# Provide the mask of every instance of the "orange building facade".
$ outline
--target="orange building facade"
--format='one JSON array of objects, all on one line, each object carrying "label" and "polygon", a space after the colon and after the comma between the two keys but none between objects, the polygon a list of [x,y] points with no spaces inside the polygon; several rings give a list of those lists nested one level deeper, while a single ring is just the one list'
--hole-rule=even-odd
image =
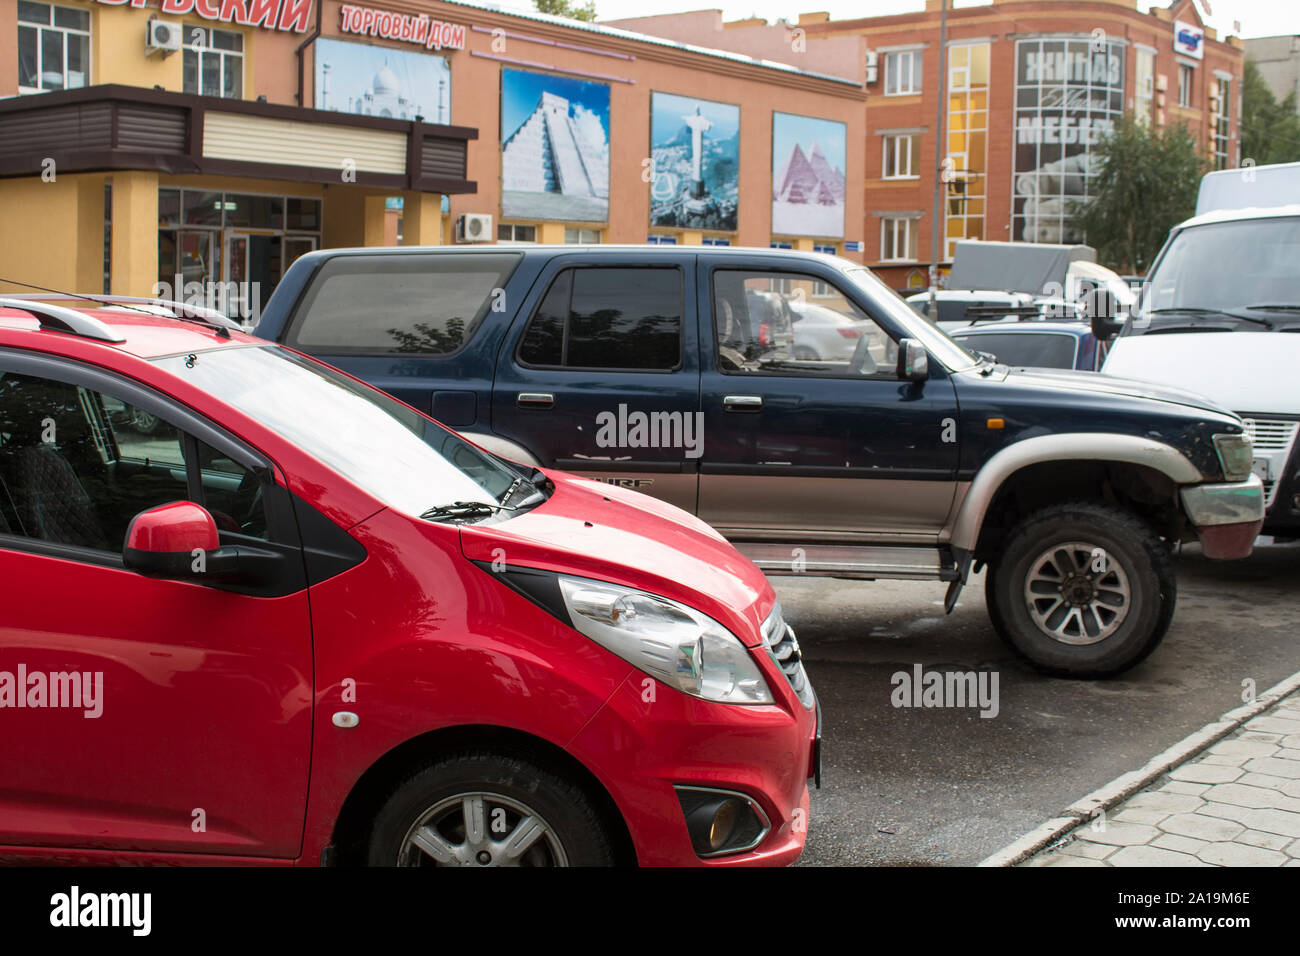
[{"label": "orange building facade", "polygon": [[1192,0],[1139,13],[1133,0],[995,0],[991,5],[948,10],[945,64],[947,99],[943,115],[944,145],[937,132],[941,45],[939,0],[927,0],[925,12],[830,22],[825,14],[805,14],[797,24],[810,40],[853,36],[865,39],[867,71],[864,198],[865,261],[897,289],[927,286],[933,230],[933,188],[936,172],[943,180],[940,270],[950,263],[954,243],[961,238],[1063,242],[1084,240],[1070,212],[1075,200],[1085,198],[1093,172],[1092,145],[1127,111],[1158,129],[1185,123],[1197,141],[1210,169],[1238,166],[1243,45],[1236,37],[1221,39],[1204,24]]}]

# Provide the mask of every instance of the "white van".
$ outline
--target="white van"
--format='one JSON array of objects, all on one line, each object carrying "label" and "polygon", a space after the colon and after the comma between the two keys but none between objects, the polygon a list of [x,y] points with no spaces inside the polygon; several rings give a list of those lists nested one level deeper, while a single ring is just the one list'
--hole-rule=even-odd
[{"label": "white van", "polygon": [[[1099,337],[1117,334],[1104,365],[1105,373],[1177,386],[1203,394],[1245,418],[1254,440],[1254,470],[1264,482],[1267,512],[1263,533],[1284,537],[1300,537],[1300,453],[1296,437],[1300,427],[1300,164],[1210,173],[1203,180],[1197,216],[1175,227],[1153,265],[1136,310],[1126,323],[1095,315],[1092,328]],[[1238,203],[1255,202],[1247,208],[1212,208],[1218,203]]]}]

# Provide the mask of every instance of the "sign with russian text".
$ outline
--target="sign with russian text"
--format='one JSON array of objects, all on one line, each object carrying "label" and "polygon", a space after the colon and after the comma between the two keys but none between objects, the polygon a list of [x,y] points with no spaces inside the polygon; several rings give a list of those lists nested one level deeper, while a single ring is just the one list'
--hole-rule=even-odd
[{"label": "sign with russian text", "polygon": [[1193,24],[1175,20],[1174,45],[1175,53],[1197,59],[1203,59],[1204,53],[1204,29]]},{"label": "sign with russian text", "polygon": [[1069,38],[1016,40],[1016,97],[1011,240],[1067,244],[1085,240],[1076,218],[1081,206],[1088,199],[1095,168],[1093,149],[1112,129],[1123,113],[1124,47],[1120,42]]},{"label": "sign with russian text", "polygon": [[406,42],[421,45],[428,49],[463,49],[465,45],[466,26],[441,21],[424,14],[415,15],[385,11],[344,3],[340,9],[340,28],[341,32]]},{"label": "sign with russian text", "polygon": [[[251,26],[280,31],[303,33],[307,30],[312,14],[312,0],[161,0],[159,11],[162,15],[193,16],[215,22]],[[148,0],[97,0],[104,5],[129,5],[136,8],[148,7]]]}]

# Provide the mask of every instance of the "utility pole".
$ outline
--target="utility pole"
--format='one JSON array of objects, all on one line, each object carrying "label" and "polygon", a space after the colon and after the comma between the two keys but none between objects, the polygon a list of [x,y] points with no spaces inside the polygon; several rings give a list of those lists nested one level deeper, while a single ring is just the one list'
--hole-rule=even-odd
[{"label": "utility pole", "polygon": [[936,162],[933,192],[931,234],[931,262],[929,270],[929,304],[928,317],[933,321],[937,321],[938,314],[937,305],[938,274],[941,247],[945,225],[941,212],[942,196],[945,185],[943,180],[945,172],[946,140],[944,121],[946,98],[946,27],[948,0],[940,0],[941,11],[936,120]]}]

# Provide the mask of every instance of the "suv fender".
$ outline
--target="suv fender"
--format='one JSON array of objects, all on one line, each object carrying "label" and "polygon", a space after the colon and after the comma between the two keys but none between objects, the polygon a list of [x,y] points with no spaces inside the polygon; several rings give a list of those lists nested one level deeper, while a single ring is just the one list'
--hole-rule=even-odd
[{"label": "suv fender", "polygon": [[979,469],[962,502],[952,528],[949,542],[953,549],[969,553],[974,551],[989,507],[998,491],[1010,476],[1024,467],[1047,462],[1073,459],[1129,463],[1149,467],[1163,474],[1180,487],[1207,480],[1185,455],[1167,444],[1136,436],[1106,433],[1065,433],[1033,437],[1020,440],[996,453]]}]

